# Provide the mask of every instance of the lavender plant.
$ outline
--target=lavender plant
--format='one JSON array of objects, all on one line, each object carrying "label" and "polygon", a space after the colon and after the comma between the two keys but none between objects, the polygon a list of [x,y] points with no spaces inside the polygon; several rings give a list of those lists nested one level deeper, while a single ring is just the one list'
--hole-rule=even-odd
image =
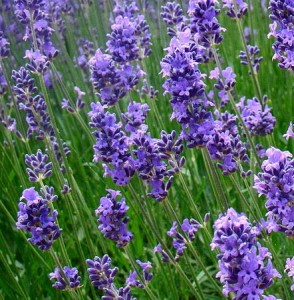
[{"label": "lavender plant", "polygon": [[117,0],[113,1],[5,0],[0,3],[0,188],[0,267],[4,275],[0,279],[0,298],[7,299],[192,299],[289,299],[293,298],[293,100],[292,90],[293,72],[293,1],[198,0],[182,1],[145,1]]}]

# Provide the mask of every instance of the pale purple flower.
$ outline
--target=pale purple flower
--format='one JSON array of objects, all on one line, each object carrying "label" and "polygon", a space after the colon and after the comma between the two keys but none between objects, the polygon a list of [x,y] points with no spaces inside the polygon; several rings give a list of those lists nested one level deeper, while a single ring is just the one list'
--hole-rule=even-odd
[{"label": "pale purple flower", "polygon": [[287,272],[288,276],[291,277],[292,277],[293,285],[291,286],[291,290],[294,291],[294,257],[292,258],[287,258],[286,264],[285,267],[285,272]]},{"label": "pale purple flower", "polygon": [[289,140],[289,138],[294,138],[293,125],[291,121],[287,130],[286,134],[283,135],[283,138],[284,136],[286,140]]},{"label": "pale purple flower", "polygon": [[[63,271],[62,273],[59,267],[55,268],[54,272],[50,273],[49,276],[50,280],[56,279],[54,280],[56,280],[52,286],[54,288],[61,290],[66,290],[78,288],[80,285],[81,278],[78,274],[78,272],[77,268],[71,268],[67,266],[65,266],[64,268],[63,266]],[[66,278],[63,277],[65,276]]]}]

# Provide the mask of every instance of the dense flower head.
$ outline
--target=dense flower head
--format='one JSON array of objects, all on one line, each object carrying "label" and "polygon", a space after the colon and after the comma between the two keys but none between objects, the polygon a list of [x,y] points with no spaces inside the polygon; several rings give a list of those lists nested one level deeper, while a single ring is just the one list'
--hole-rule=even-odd
[{"label": "dense flower head", "polygon": [[[49,249],[54,241],[60,236],[62,230],[59,227],[56,222],[56,219],[58,214],[56,210],[52,210],[49,206],[47,199],[43,198],[36,192],[34,188],[30,188],[24,190],[18,206],[19,210],[17,214],[18,219],[16,225],[18,229],[22,229],[28,231],[33,236],[28,239],[28,241],[37,246],[40,250],[45,251]],[[25,202],[21,201],[25,199]]]},{"label": "dense flower head", "polygon": [[127,224],[130,219],[126,216],[126,212],[130,208],[126,205],[125,198],[121,198],[118,202],[117,198],[120,196],[120,192],[108,189],[108,194],[100,199],[100,205],[95,212],[97,217],[99,216],[98,222],[99,224],[98,228],[105,237],[110,239],[116,242],[117,247],[123,247],[127,245],[131,240],[133,235],[127,229]]},{"label": "dense flower head", "polygon": [[105,289],[110,288],[118,271],[117,267],[111,269],[111,259],[107,254],[100,258],[96,256],[93,260],[87,259],[86,262],[89,267],[88,269],[89,277],[93,286],[101,290]]},{"label": "dense flower head", "polygon": [[108,51],[111,55],[113,60],[119,63],[124,63],[136,60],[139,58],[139,48],[136,42],[135,30],[136,30],[134,23],[127,17],[117,16],[114,23],[111,27],[112,33],[107,35],[108,41],[107,43]]},{"label": "dense flower head", "polygon": [[94,161],[102,161],[106,164],[103,165],[105,170],[104,176],[111,176],[115,183],[119,185],[127,185],[135,172],[134,166],[127,142],[127,137],[125,133],[122,129],[122,124],[116,122],[116,115],[109,112],[105,112],[105,108],[99,103],[91,103],[92,111],[88,114],[91,118],[90,126],[96,130],[93,133],[96,138],[96,142],[94,146]]},{"label": "dense flower head", "polygon": [[268,37],[273,36],[276,40],[273,45],[273,49],[275,53],[272,59],[277,59],[279,63],[279,67],[285,69],[294,70],[294,16],[294,4],[292,0],[271,0],[269,4],[269,9],[271,13],[270,17],[274,22],[270,26],[270,32]]},{"label": "dense flower head", "polygon": [[225,215],[221,215],[215,222],[214,227],[214,236],[211,245],[211,249],[217,249],[221,252],[218,256],[220,272],[216,275],[224,285],[223,290],[224,295],[227,296],[231,293],[234,295],[232,299],[240,300],[243,299],[260,299],[266,288],[273,284],[273,277],[280,277],[279,273],[273,268],[271,261],[271,254],[267,248],[261,246],[257,241],[251,225],[247,217],[243,214],[238,214],[233,208],[229,208]]},{"label": "dense flower head", "polygon": [[[217,111],[213,130],[207,142],[207,148],[212,159],[219,161],[218,166],[222,171],[224,175],[235,172],[239,167],[239,163],[244,162],[242,163],[249,164],[249,158],[247,154],[246,146],[241,139],[238,131],[237,122],[236,124],[237,117],[227,112],[219,114]],[[242,172],[241,175],[246,176],[250,174],[250,171],[246,172]]]},{"label": "dense flower head", "polygon": [[50,273],[49,276],[50,280],[57,280],[53,283],[52,287],[60,290],[65,290],[78,288],[80,285],[81,278],[78,274],[78,272],[77,268],[71,268],[67,266],[64,266],[62,272],[59,267],[55,268],[54,272]]},{"label": "dense flower head", "polygon": [[50,176],[51,176],[52,172],[52,163],[50,162],[47,163],[48,157],[48,155],[41,153],[43,152],[39,149],[35,156],[34,154],[30,155],[26,154],[25,157],[25,163],[30,167],[26,169],[26,171],[29,176],[29,180],[32,182],[36,182],[41,181]]},{"label": "dense flower head", "polygon": [[223,38],[221,34],[225,29],[221,27],[216,17],[219,15],[220,10],[215,7],[215,3],[218,1],[210,0],[189,0],[189,8],[188,12],[190,17],[190,26],[192,34],[195,34],[201,45],[209,49],[213,44],[220,44]]},{"label": "dense flower head", "polygon": [[287,258],[285,268],[285,273],[286,271],[289,277],[292,277],[293,283],[292,287],[291,285],[291,290],[294,291],[294,257],[290,258]]},{"label": "dense flower head", "polygon": [[255,96],[253,99],[249,99],[245,100],[245,96],[241,98],[239,103],[237,104],[241,113],[241,116],[245,124],[249,131],[252,135],[263,136],[267,135],[273,132],[276,120],[271,113],[271,109],[265,104],[267,99],[266,95],[260,102]]},{"label": "dense flower head", "polygon": [[294,168],[294,161],[290,152],[286,151],[282,151],[276,148],[272,147],[266,150],[267,159],[262,164],[262,170],[254,179],[254,188],[258,191],[259,195],[265,195],[267,200],[265,205],[268,210],[267,216],[274,219],[279,226],[279,230],[290,236],[294,236]]},{"label": "dense flower head", "polygon": [[[30,63],[28,64],[28,68],[37,73],[43,73],[48,67],[50,61],[58,55],[58,51],[53,45],[51,39],[53,30],[50,26],[50,19],[46,12],[45,1],[41,0],[14,0],[15,9],[15,13],[18,19],[22,24],[26,25],[26,32],[23,40],[29,39],[33,46],[33,50],[31,50],[31,54],[25,56],[30,59]],[[39,61],[42,55],[44,62]]]},{"label": "dense flower head", "polygon": [[[253,68],[254,73],[257,74],[259,70],[260,66],[260,62],[264,59],[263,58],[262,56],[259,56],[260,50],[258,47],[259,46],[255,46],[247,45],[247,49],[249,56],[249,62],[247,55],[245,51],[240,51],[240,53],[239,57],[241,61],[241,64],[246,65],[251,64]],[[251,71],[247,71],[249,72],[250,75],[251,73]]]},{"label": "dense flower head", "polygon": [[147,113],[149,110],[149,106],[146,104],[141,104],[137,102],[133,102],[128,105],[128,110],[126,113],[122,114],[122,116],[126,122],[125,129],[126,131],[131,133],[131,136],[137,136],[135,135],[145,134],[147,131],[148,127],[145,123],[146,117],[147,117]]},{"label": "dense flower head", "polygon": [[161,14],[160,14],[164,22],[168,24],[170,26],[174,26],[179,24],[183,22],[184,20],[184,16],[183,11],[180,5],[176,2],[167,2],[166,5],[162,6],[162,10]]},{"label": "dense flower head", "polygon": [[[227,15],[232,18],[236,18],[241,19],[247,12],[248,8],[248,4],[242,0],[225,0],[223,2],[223,7],[228,9],[227,11]],[[235,1],[235,3],[233,2]]]}]

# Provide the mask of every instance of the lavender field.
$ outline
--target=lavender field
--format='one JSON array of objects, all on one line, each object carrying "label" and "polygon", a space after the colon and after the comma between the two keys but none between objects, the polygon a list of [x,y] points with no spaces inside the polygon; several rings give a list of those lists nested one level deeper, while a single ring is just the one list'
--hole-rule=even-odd
[{"label": "lavender field", "polygon": [[294,0],[182,0],[173,2],[149,0],[1,0],[0,8],[0,299],[77,299],[130,300],[134,299],[171,300],[258,300],[294,300],[294,104]]}]

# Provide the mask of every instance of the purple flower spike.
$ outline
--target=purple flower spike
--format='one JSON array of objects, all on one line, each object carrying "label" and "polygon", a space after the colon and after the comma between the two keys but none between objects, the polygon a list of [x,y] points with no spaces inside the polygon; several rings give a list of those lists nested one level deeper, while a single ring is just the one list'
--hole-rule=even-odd
[{"label": "purple flower spike", "polygon": [[[23,191],[23,194],[20,200],[24,200],[27,202],[20,202],[18,206],[19,210],[17,215],[18,219],[16,225],[18,229],[22,229],[27,231],[31,233],[32,237],[27,240],[35,245],[39,247],[40,250],[45,251],[49,249],[54,241],[60,236],[62,230],[58,226],[56,223],[56,219],[58,214],[56,210],[51,209],[48,204],[48,200],[43,198],[36,192],[34,188],[30,188]],[[49,194],[50,198],[53,195]]]},{"label": "purple flower spike", "polygon": [[287,69],[294,71],[294,26],[293,28],[294,20],[294,2],[291,0],[271,0],[269,4],[269,9],[271,13],[270,17],[274,22],[270,26],[270,32],[267,37],[273,36],[276,40],[272,47],[275,53],[273,59],[278,60],[280,68]]},{"label": "purple flower spike", "polygon": [[101,258],[95,256],[94,260],[87,259],[86,262],[89,267],[88,269],[89,277],[93,286],[101,290],[105,289],[110,288],[118,271],[118,268],[114,267],[116,268],[111,269],[111,260],[109,256],[105,255]]},{"label": "purple flower spike", "polygon": [[47,163],[48,157],[48,155],[42,153],[42,152],[39,148],[36,155],[32,154],[32,155],[25,154],[25,163],[31,168],[27,168],[26,171],[29,176],[29,180],[32,182],[38,182],[43,180],[52,175],[52,164],[51,162]]},{"label": "purple flower spike", "polygon": [[108,189],[108,193],[106,197],[102,197],[100,200],[100,205],[95,212],[97,216],[99,216],[98,220],[99,224],[98,228],[105,237],[110,239],[116,242],[117,247],[123,247],[127,245],[131,240],[133,235],[128,231],[126,227],[129,219],[125,216],[128,209],[128,207],[125,202],[125,200],[123,197],[120,201],[116,201],[117,197],[120,196],[120,192]]},{"label": "purple flower spike", "polygon": [[221,216],[215,221],[214,228],[214,237],[211,244],[211,249],[218,249],[220,252],[217,257],[219,261],[219,272],[217,276],[224,285],[223,290],[224,295],[228,297],[230,293],[233,293],[235,299],[259,299],[263,296],[264,290],[272,284],[274,277],[281,277],[279,273],[273,268],[271,261],[271,255],[266,248],[262,247],[257,241],[256,236],[247,218],[244,214],[239,214],[231,207],[225,215]]},{"label": "purple flower spike", "polygon": [[245,124],[249,131],[253,135],[260,136],[264,136],[272,133],[276,122],[276,120],[271,113],[271,109],[265,104],[268,97],[264,96],[261,102],[255,97],[252,99],[248,99],[245,103],[245,97],[241,98],[239,103],[237,105],[241,113],[241,116]]},{"label": "purple flower spike", "polygon": [[293,201],[294,197],[294,160],[291,153],[287,151],[282,151],[273,147],[266,150],[267,159],[262,164],[262,172],[258,173],[258,176],[254,176],[254,187],[260,195],[265,195],[267,200],[265,205],[268,210],[267,217],[275,220],[279,227],[279,231],[283,232],[290,237],[294,236],[294,225],[293,221],[294,209],[294,205]]},{"label": "purple flower spike", "polygon": [[217,80],[217,84],[213,85],[219,90],[223,90],[229,92],[227,91],[232,91],[234,86],[235,86],[236,81],[235,80],[236,76],[231,67],[227,67],[226,69],[221,71],[221,75],[219,70],[216,66],[216,68],[210,72],[210,74],[209,78],[211,79],[215,79]]},{"label": "purple flower spike", "polygon": [[[55,268],[54,272],[49,274],[50,280],[56,279],[56,282],[51,286],[54,288],[61,290],[66,290],[78,288],[80,286],[80,282],[81,278],[78,274],[78,272],[77,268],[71,268],[66,266],[64,267],[63,268],[63,272],[60,271],[60,268]],[[63,277],[65,276],[66,278]]]},{"label": "purple flower spike", "polygon": [[292,277],[293,283],[292,287],[291,285],[291,290],[294,291],[294,257],[290,259],[290,258],[287,259],[285,268],[285,272],[287,272],[288,276],[291,277]]},{"label": "purple flower spike", "polygon": [[[258,46],[254,46],[248,45],[247,47],[249,55],[249,62],[247,55],[245,51],[240,51],[240,53],[239,57],[241,61],[241,64],[246,65],[248,65],[250,60],[250,62],[253,68],[254,73],[257,74],[259,70],[260,64],[260,63],[263,59],[263,57],[262,56],[258,56],[260,52],[260,48],[259,50]],[[248,72],[251,76],[251,71],[249,71]]]},{"label": "purple flower spike", "polygon": [[235,0],[236,5],[234,4],[234,0],[223,0],[223,7],[228,9],[227,11],[227,15],[232,18],[237,19],[235,18],[241,19],[247,12],[248,8],[248,4],[242,0]]}]

